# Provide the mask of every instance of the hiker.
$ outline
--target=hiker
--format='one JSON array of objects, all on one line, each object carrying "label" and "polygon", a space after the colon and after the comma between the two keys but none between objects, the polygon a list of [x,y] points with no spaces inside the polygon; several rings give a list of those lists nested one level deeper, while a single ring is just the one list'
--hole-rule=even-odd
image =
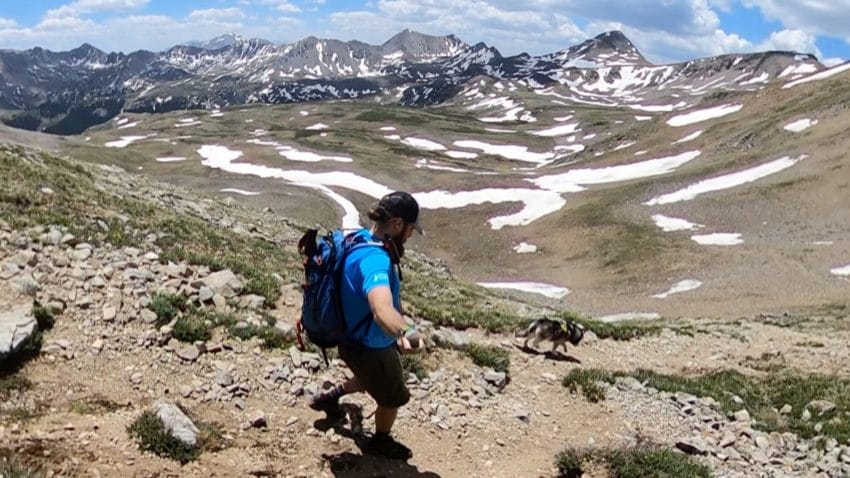
[{"label": "hiker", "polygon": [[354,377],[316,396],[309,405],[312,409],[325,412],[330,416],[343,416],[338,399],[348,393],[366,392],[378,403],[375,415],[376,432],[363,448],[364,452],[389,458],[406,460],[412,456],[410,449],[389,436],[399,408],[407,403],[410,397],[403,375],[400,354],[420,352],[425,348],[424,336],[404,320],[399,293],[401,278],[399,261],[404,254],[404,245],[415,230],[422,234],[419,222],[419,206],[415,199],[407,192],[394,192],[385,196],[369,210],[368,216],[374,223],[370,229],[356,231],[357,239],[383,243],[383,247],[367,247],[352,251],[346,259],[341,288],[342,304],[349,335],[345,343],[338,346],[340,357],[353,373]]}]

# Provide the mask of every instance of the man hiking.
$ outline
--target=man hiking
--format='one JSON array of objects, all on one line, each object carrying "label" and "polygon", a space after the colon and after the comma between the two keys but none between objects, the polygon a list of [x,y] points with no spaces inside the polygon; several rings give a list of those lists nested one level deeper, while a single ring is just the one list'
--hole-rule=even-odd
[{"label": "man hiking", "polygon": [[394,192],[385,196],[369,209],[368,218],[374,222],[371,228],[358,230],[354,239],[382,243],[384,247],[365,247],[352,250],[346,259],[341,287],[342,304],[349,337],[345,344],[339,345],[339,356],[351,370],[354,377],[316,396],[309,405],[312,409],[326,412],[329,416],[342,415],[338,398],[350,393],[366,392],[378,403],[375,415],[376,432],[363,448],[364,453],[405,460],[412,456],[410,449],[389,436],[399,408],[407,403],[410,397],[403,374],[400,353],[418,352],[424,349],[424,336],[405,321],[401,313],[399,261],[404,254],[404,245],[415,230],[422,233],[419,223],[419,206],[415,199],[407,192]]}]

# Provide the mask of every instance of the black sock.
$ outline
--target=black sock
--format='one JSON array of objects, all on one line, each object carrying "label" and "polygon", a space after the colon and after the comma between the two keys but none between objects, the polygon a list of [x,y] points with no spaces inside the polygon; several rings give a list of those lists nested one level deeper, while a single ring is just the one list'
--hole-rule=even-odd
[{"label": "black sock", "polygon": [[374,439],[377,440],[386,440],[390,439],[390,432],[378,432],[376,431],[374,435]]},{"label": "black sock", "polygon": [[326,392],[323,393],[321,398],[327,400],[334,400],[338,399],[346,394],[343,384],[339,384],[334,387]]}]

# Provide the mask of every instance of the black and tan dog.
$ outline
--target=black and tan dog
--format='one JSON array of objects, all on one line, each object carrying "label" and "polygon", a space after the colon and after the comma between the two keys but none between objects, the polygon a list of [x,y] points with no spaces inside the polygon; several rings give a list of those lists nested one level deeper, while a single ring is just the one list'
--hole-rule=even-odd
[{"label": "black and tan dog", "polygon": [[554,352],[559,346],[563,347],[565,354],[567,350],[566,343],[569,342],[574,346],[578,345],[583,338],[586,329],[580,324],[571,321],[567,322],[545,318],[534,320],[525,330],[517,331],[516,336],[526,338],[523,345],[524,348],[528,348],[528,341],[533,340],[532,345],[535,349],[541,340],[546,340],[551,341],[553,345],[551,351]]}]

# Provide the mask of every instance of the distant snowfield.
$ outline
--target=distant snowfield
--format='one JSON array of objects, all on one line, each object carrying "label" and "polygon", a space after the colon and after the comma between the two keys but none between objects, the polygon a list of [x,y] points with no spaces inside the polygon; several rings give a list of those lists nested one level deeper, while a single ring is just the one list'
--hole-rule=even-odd
[{"label": "distant snowfield", "polygon": [[224,188],[226,189],[221,189],[220,192],[227,193],[232,193],[245,196],[255,196],[261,194],[261,193],[232,188]]},{"label": "distant snowfield", "polygon": [[387,126],[379,128],[380,131],[396,131],[396,128],[392,126]]},{"label": "distant snowfield", "polygon": [[328,125],[321,123],[317,123],[315,124],[305,128],[307,130],[322,130],[327,129],[330,127]]},{"label": "distant snowfield", "polygon": [[529,282],[478,282],[479,286],[491,289],[507,289],[542,295],[550,298],[557,299],[563,298],[571,292],[566,288],[543,283]]},{"label": "distant snowfield", "polygon": [[[314,173],[300,170],[289,170],[248,163],[233,163],[244,154],[221,145],[204,145],[196,151],[203,159],[201,164],[208,167],[236,174],[256,176],[262,178],[282,179],[296,185],[319,190],[341,205],[346,213],[343,219],[343,227],[359,227],[359,213],[352,203],[340,195],[333,192],[329,187],[340,187],[359,192],[377,199],[391,192],[391,189],[372,180],[349,172]],[[423,209],[460,208],[475,204],[523,203],[524,207],[520,211],[510,215],[495,217],[488,221],[494,230],[509,226],[526,225],[538,219],[561,209],[567,203],[558,193],[530,189],[502,189],[493,188],[476,191],[465,191],[453,193],[445,191],[422,192],[413,194]]]},{"label": "distant snowfield", "polygon": [[138,121],[135,122],[123,124],[122,125],[117,128],[119,129],[125,129],[134,127],[139,125],[141,123]]},{"label": "distant snowfield", "polygon": [[105,143],[105,147],[116,148],[124,148],[133,143],[147,138],[153,135],[148,135],[146,136],[122,136],[120,140],[117,140]]},{"label": "distant snowfield", "polygon": [[696,224],[683,219],[670,217],[659,214],[651,216],[656,225],[664,231],[669,232],[688,230],[692,231],[701,228],[705,227],[704,225]]},{"label": "distant snowfield", "polygon": [[177,162],[184,161],[188,158],[184,157],[159,157],[155,159],[158,162],[164,163]]},{"label": "distant snowfield", "polygon": [[616,323],[632,321],[643,321],[656,320],[661,318],[660,314],[656,313],[627,312],[627,313],[614,314],[598,317],[594,320],[605,323]]},{"label": "distant snowfield", "polygon": [[457,192],[453,193],[441,190],[417,193],[413,194],[423,209],[450,209],[461,208],[471,205],[478,205],[488,203],[497,204],[504,203],[520,202],[525,205],[519,212],[510,215],[494,217],[488,220],[492,229],[499,230],[506,226],[520,226],[529,224],[547,215],[558,211],[566,205],[566,200],[556,193],[532,189],[511,189],[490,188],[481,190]]},{"label": "distant snowfield", "polygon": [[648,160],[630,164],[614,166],[596,169],[574,169],[565,173],[550,175],[528,180],[543,189],[560,193],[577,192],[584,190],[584,186],[612,183],[655,176],[669,173],[684,164],[700,156],[701,152],[697,150],[684,153],[679,155]]},{"label": "distant snowfield", "polygon": [[197,120],[191,119],[183,119],[185,120],[180,120],[180,122],[174,125],[177,128],[196,126],[202,124],[202,122]]},{"label": "distant snowfield", "polygon": [[850,276],[850,263],[846,266],[832,269],[830,271],[833,275],[844,276]]},{"label": "distant snowfield", "polygon": [[459,168],[441,165],[430,160],[424,158],[417,161],[415,165],[416,168],[424,168],[433,170],[448,171],[450,172],[467,173],[471,171],[463,168]]},{"label": "distant snowfield", "polygon": [[794,165],[808,156],[803,155],[796,158],[784,157],[746,170],[698,182],[678,191],[651,199],[644,204],[651,206],[691,200],[702,194],[735,187],[752,182],[767,176],[777,173]]},{"label": "distant snowfield", "polygon": [[682,280],[673,286],[667,291],[663,293],[657,294],[652,296],[653,298],[664,299],[671,295],[690,291],[694,290],[702,286],[704,284],[702,282],[695,280]]},{"label": "distant snowfield", "polygon": [[653,117],[652,116],[648,116],[636,115],[635,118],[636,121],[641,122],[649,121],[653,119]]},{"label": "distant snowfield", "polygon": [[514,251],[519,254],[530,254],[538,252],[538,248],[536,245],[525,243],[527,242],[521,242],[520,244],[514,247]]},{"label": "distant snowfield", "polygon": [[704,131],[700,130],[681,138],[681,139],[674,142],[671,144],[679,144],[691,141],[697,139],[703,132]]},{"label": "distant snowfield", "polygon": [[828,69],[807,77],[802,78],[798,80],[787,83],[781,88],[786,89],[810,82],[823,80],[844,72],[850,70],[850,61],[832,68]]},{"label": "distant snowfield", "polygon": [[809,128],[818,124],[819,120],[802,119],[797,121],[790,123],[784,126],[785,130],[797,133],[804,131]]},{"label": "distant snowfield", "polygon": [[531,134],[538,136],[547,137],[551,137],[568,135],[573,134],[578,131],[581,131],[578,128],[578,123],[568,123],[570,124],[559,125],[548,129],[537,131],[532,131]]},{"label": "distant snowfield", "polygon": [[668,125],[675,127],[680,127],[722,117],[740,111],[743,107],[742,103],[737,105],[724,105],[683,114],[672,117],[667,122]]},{"label": "distant snowfield", "polygon": [[739,233],[713,233],[715,234],[699,235],[695,235],[691,236],[691,239],[699,244],[704,245],[727,246],[732,246],[741,244],[744,242]]},{"label": "distant snowfield", "polygon": [[282,146],[275,146],[279,153],[279,155],[293,161],[309,162],[332,161],[347,163],[353,162],[353,159],[349,157],[339,156],[326,156],[311,152],[300,151],[290,146],[280,145]]},{"label": "distant snowfield", "polygon": [[478,157],[478,154],[469,152],[466,152],[450,150],[443,153],[451,158],[460,159],[474,159]]},{"label": "distant snowfield", "polygon": [[517,131],[515,130],[504,129],[498,128],[485,128],[485,131],[497,133],[517,133]]},{"label": "distant snowfield", "polygon": [[456,147],[481,150],[486,154],[497,155],[508,159],[534,163],[541,164],[555,157],[554,153],[549,152],[541,153],[529,152],[527,146],[503,145],[495,145],[473,140],[460,140],[453,143]]},{"label": "distant snowfield", "polygon": [[443,151],[447,148],[441,144],[435,142],[430,140],[419,138],[413,137],[409,137],[402,140],[402,143],[420,150],[431,151]]}]

